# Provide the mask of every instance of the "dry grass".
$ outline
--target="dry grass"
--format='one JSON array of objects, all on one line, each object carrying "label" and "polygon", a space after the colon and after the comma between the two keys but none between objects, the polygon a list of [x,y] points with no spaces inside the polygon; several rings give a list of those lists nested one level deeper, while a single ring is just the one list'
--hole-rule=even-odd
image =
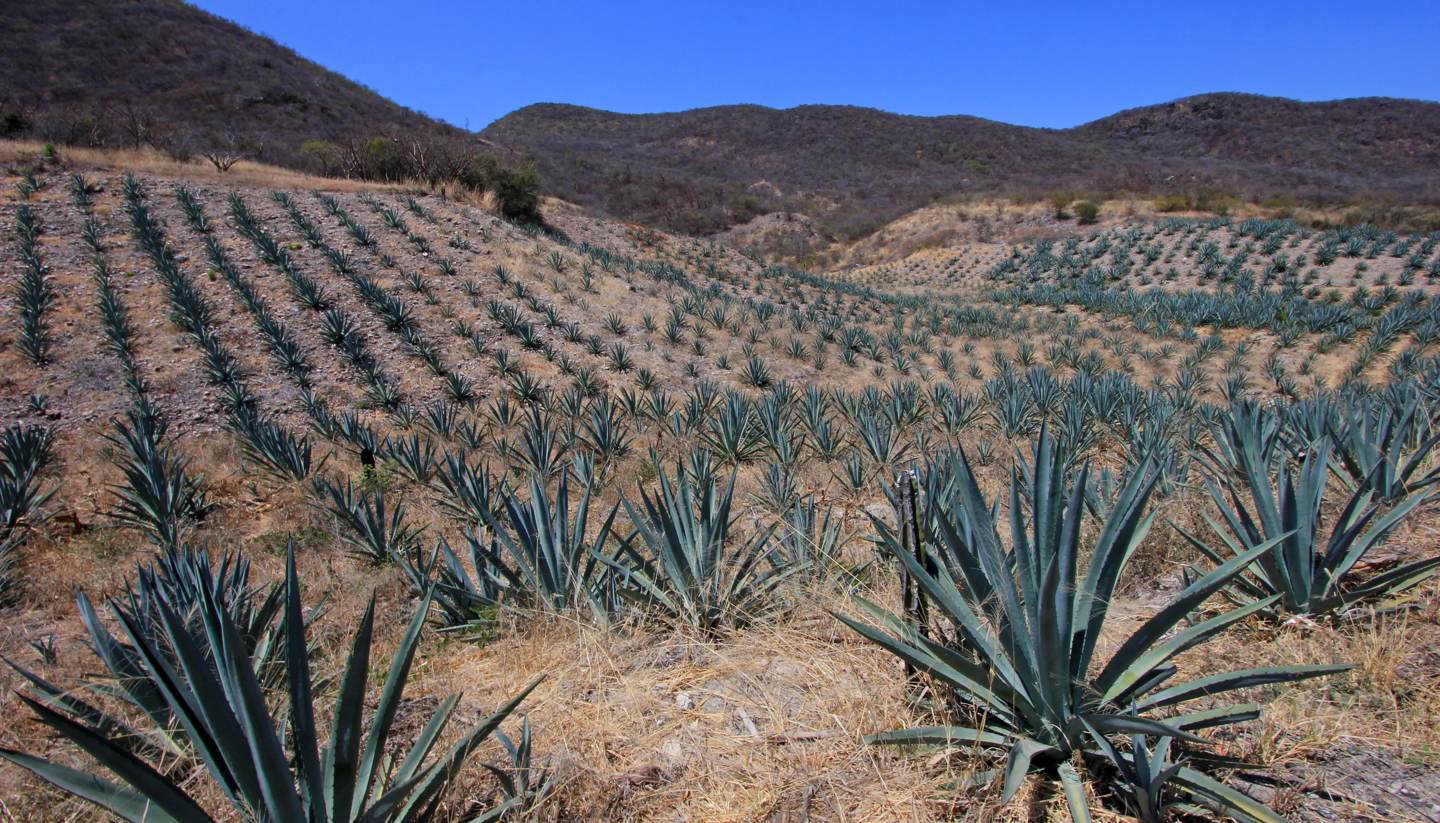
[{"label": "dry grass", "polygon": [[[181,161],[149,147],[137,149],[108,149],[62,146],[57,148],[57,162],[66,169],[121,170],[141,174],[183,178],[198,184],[344,192],[414,190],[414,184],[389,184],[309,175],[289,169],[246,160],[242,160],[223,173],[203,158]],[[40,162],[46,145],[31,141],[0,140],[0,165],[28,165]]]}]

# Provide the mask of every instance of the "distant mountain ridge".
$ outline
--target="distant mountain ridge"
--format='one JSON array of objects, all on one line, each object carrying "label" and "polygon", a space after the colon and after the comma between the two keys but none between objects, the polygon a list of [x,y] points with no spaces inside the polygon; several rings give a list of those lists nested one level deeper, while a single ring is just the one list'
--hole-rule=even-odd
[{"label": "distant mountain ridge", "polygon": [[937,199],[966,194],[1039,192],[1061,188],[1162,193],[1205,187],[1244,196],[1288,196],[1332,202],[1377,197],[1414,202],[1440,202],[1440,103],[1370,97],[1317,103],[1235,93],[1215,93],[1127,110],[1067,130],[1023,127],[963,115],[919,117],[848,106],[812,105],[780,110],[753,105],[724,106],[661,114],[619,114],[572,105],[538,104],[515,111],[485,128],[482,136],[533,156],[552,194],[623,218],[693,233],[717,232],[764,212],[782,210],[803,213],[852,238]]}]

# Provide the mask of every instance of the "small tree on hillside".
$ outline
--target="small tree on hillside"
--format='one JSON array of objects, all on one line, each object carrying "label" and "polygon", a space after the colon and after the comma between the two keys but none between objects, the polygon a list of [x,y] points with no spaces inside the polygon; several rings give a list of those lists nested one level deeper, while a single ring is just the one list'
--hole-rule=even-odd
[{"label": "small tree on hillside", "polygon": [[1076,204],[1075,209],[1077,217],[1078,223],[1082,225],[1088,225],[1095,224],[1098,220],[1100,209],[1098,205],[1091,201],[1086,200]]},{"label": "small tree on hillside", "polygon": [[297,158],[302,166],[308,171],[324,176],[332,176],[340,172],[343,166],[342,162],[343,158],[340,147],[328,141],[319,139],[314,139],[303,142],[297,153]]},{"label": "small tree on hillside", "polygon": [[1066,191],[1062,191],[1053,193],[1050,198],[1050,202],[1053,212],[1054,218],[1058,220],[1064,220],[1070,218],[1067,209],[1074,198],[1073,193]]},{"label": "small tree on hillside", "polygon": [[539,189],[540,183],[538,174],[529,166],[518,169],[500,169],[492,181],[491,188],[495,195],[501,212],[506,218],[523,222],[536,222],[540,221],[539,204]]},{"label": "small tree on hillside", "polygon": [[366,178],[394,182],[403,179],[406,169],[406,160],[396,140],[381,136],[370,138],[364,145],[363,156]]}]

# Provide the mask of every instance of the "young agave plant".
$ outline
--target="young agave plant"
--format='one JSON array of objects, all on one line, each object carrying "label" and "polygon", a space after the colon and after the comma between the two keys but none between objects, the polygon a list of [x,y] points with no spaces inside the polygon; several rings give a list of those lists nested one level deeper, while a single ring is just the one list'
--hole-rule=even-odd
[{"label": "young agave plant", "polygon": [[[1131,475],[1101,524],[1083,576],[1080,566],[1088,464],[1071,477],[1064,469],[1048,431],[1041,429],[1027,494],[1012,472],[1009,530],[1014,539],[1008,549],[999,538],[998,508],[984,498],[962,451],[954,462],[953,510],[934,513],[932,534],[947,562],[928,569],[881,520],[874,519],[881,542],[915,580],[943,629],[916,627],[863,599],[859,601],[874,623],[837,615],[848,626],[948,687],[960,722],[873,734],[872,743],[962,745],[1006,753],[1004,796],[1011,799],[1032,770],[1060,780],[1073,820],[1089,821],[1089,809],[1076,763],[1109,769],[1107,752],[1094,741],[1100,736],[1144,734],[1196,747],[1207,743],[1196,731],[1256,718],[1260,709],[1252,704],[1186,710],[1191,702],[1236,690],[1334,673],[1346,666],[1257,667],[1175,684],[1177,654],[1202,644],[1275,601],[1274,597],[1191,624],[1185,619],[1273,544],[1261,544],[1192,582],[1170,603],[1120,641],[1107,661],[1095,658],[1123,569],[1148,532],[1155,515],[1144,512],[1159,475],[1149,463]],[[1171,790],[1243,820],[1280,820],[1259,802],[1223,784],[1196,766],[1183,766],[1170,776]]]},{"label": "young agave plant", "polygon": [[[222,604],[208,595],[199,603],[198,626],[165,603],[158,604],[164,637],[153,636],[119,609],[116,615],[143,664],[142,676],[171,709],[223,797],[242,818],[259,820],[387,823],[427,819],[460,766],[534,688],[533,684],[463,735],[437,758],[431,756],[456,707],[458,695],[445,699],[402,757],[394,758],[391,737],[430,600],[423,599],[392,661],[373,716],[364,718],[374,619],[373,598],[357,629],[335,700],[330,740],[322,746],[314,709],[314,680],[292,550],[284,589],[284,660],[289,692],[289,718],[272,716],[238,628]],[[214,821],[194,795],[189,769],[174,779],[131,750],[118,732],[72,706],[21,696],[39,720],[84,750],[116,777],[120,783],[16,750],[0,749],[0,756],[125,821]]]},{"label": "young agave plant", "polygon": [[328,510],[339,524],[338,537],[359,555],[377,563],[387,563],[397,558],[410,556],[420,544],[421,528],[410,526],[405,521],[406,509],[402,503],[387,507],[383,489],[357,491],[347,479],[343,487],[324,477],[318,477],[314,484],[315,492],[322,500],[328,499]]},{"label": "young agave plant", "polygon": [[606,562],[615,571],[619,595],[632,602],[711,635],[748,624],[779,607],[775,589],[801,569],[780,556],[766,531],[736,546],[731,531],[734,521],[731,514],[735,480],[734,470],[722,489],[705,457],[679,466],[673,481],[662,468],[658,471],[659,493],[653,497],[642,488],[640,509],[623,497],[622,502],[636,530]]},{"label": "young agave plant", "polygon": [[[1114,775],[1103,782],[1103,787],[1117,799],[1125,812],[1146,823],[1162,823],[1189,815],[1201,815],[1205,811],[1171,788],[1188,762],[1183,751],[1178,759],[1171,756],[1177,750],[1174,737],[1162,737],[1152,742],[1143,734],[1132,735],[1129,751],[1122,751],[1101,733],[1091,737],[1099,749],[1105,753],[1114,768]],[[1218,760],[1215,765],[1243,767],[1243,764]]]},{"label": "young agave plant", "polygon": [[789,511],[776,532],[781,549],[790,563],[804,570],[806,576],[817,580],[826,578],[842,568],[842,553],[846,540],[841,518],[836,516],[834,508],[829,505],[822,510],[811,495],[798,502]]},{"label": "young agave plant", "polygon": [[562,474],[552,500],[541,475],[531,474],[528,501],[507,492],[503,497],[503,519],[485,512],[485,519],[495,536],[496,549],[491,550],[493,574],[501,580],[504,593],[526,605],[553,611],[587,608],[597,619],[603,619],[618,608],[614,584],[602,559],[619,505],[613,507],[593,539],[587,537],[591,502],[591,487],[586,487],[573,517],[570,513],[569,479]]},{"label": "young agave plant", "polygon": [[117,506],[114,515],[121,522],[140,528],[163,550],[177,550],[193,524],[204,517],[210,509],[205,493],[198,480],[188,475],[186,459],[173,453],[168,445],[163,443],[163,422],[151,415],[131,410],[126,421],[115,421],[115,434],[106,437],[122,452],[120,468],[125,477],[125,485],[116,487]]},{"label": "young agave plant", "polygon": [[[1383,544],[1395,527],[1436,492],[1433,483],[1404,494],[1392,506],[1378,500],[1370,482],[1363,482],[1350,495],[1323,538],[1323,500],[1332,460],[1329,439],[1312,442],[1296,473],[1288,462],[1273,471],[1263,448],[1252,446],[1238,450],[1240,477],[1222,473],[1206,481],[1221,522],[1206,518],[1222,547],[1213,547],[1183,529],[1176,528],[1188,542],[1215,564],[1228,564],[1233,557],[1253,555],[1256,546],[1269,547],[1228,586],[1227,593],[1239,603],[1267,603],[1266,609],[1278,615],[1330,616],[1360,604],[1394,600],[1440,571],[1440,557],[1430,557],[1402,564],[1363,581],[1351,580],[1355,567],[1370,551]],[[1243,435],[1252,442],[1260,431],[1252,428]],[[1371,471],[1381,471],[1383,461]]]},{"label": "young agave plant", "polygon": [[242,450],[247,459],[282,481],[302,481],[326,462],[324,457],[316,464],[312,464],[312,448],[309,438],[295,435],[278,422],[262,418],[250,408],[238,407],[228,418],[228,427],[240,437]]}]

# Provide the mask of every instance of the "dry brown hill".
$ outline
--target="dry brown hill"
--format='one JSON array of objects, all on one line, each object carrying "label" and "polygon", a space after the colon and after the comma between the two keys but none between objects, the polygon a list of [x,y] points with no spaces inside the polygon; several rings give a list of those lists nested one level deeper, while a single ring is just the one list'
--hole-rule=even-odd
[{"label": "dry brown hill", "polygon": [[1413,202],[1440,199],[1440,103],[1373,98],[1311,103],[1241,94],[1212,94],[1131,110],[1068,130],[1026,128],[966,116],[916,117],[846,106],[805,106],[783,110],[754,106],[725,106],[665,114],[619,114],[574,106],[546,104],[524,107],[484,130],[486,138],[534,153],[552,194],[623,217],[690,233],[719,232],[767,211],[803,212],[847,239],[862,236],[905,213],[943,198],[994,193],[1038,193],[1064,188],[1103,192],[1190,193],[1206,188],[1249,197],[1281,196],[1325,202],[1382,196]]},{"label": "dry brown hill", "polygon": [[178,0],[41,0],[0,5],[0,135],[91,145],[122,146],[146,142],[174,151],[201,150],[233,141],[258,160],[293,166],[306,163],[299,150],[306,140],[321,139],[342,145],[384,135],[408,140],[480,142],[473,135],[402,106],[357,83],[308,60],[272,40]]}]

